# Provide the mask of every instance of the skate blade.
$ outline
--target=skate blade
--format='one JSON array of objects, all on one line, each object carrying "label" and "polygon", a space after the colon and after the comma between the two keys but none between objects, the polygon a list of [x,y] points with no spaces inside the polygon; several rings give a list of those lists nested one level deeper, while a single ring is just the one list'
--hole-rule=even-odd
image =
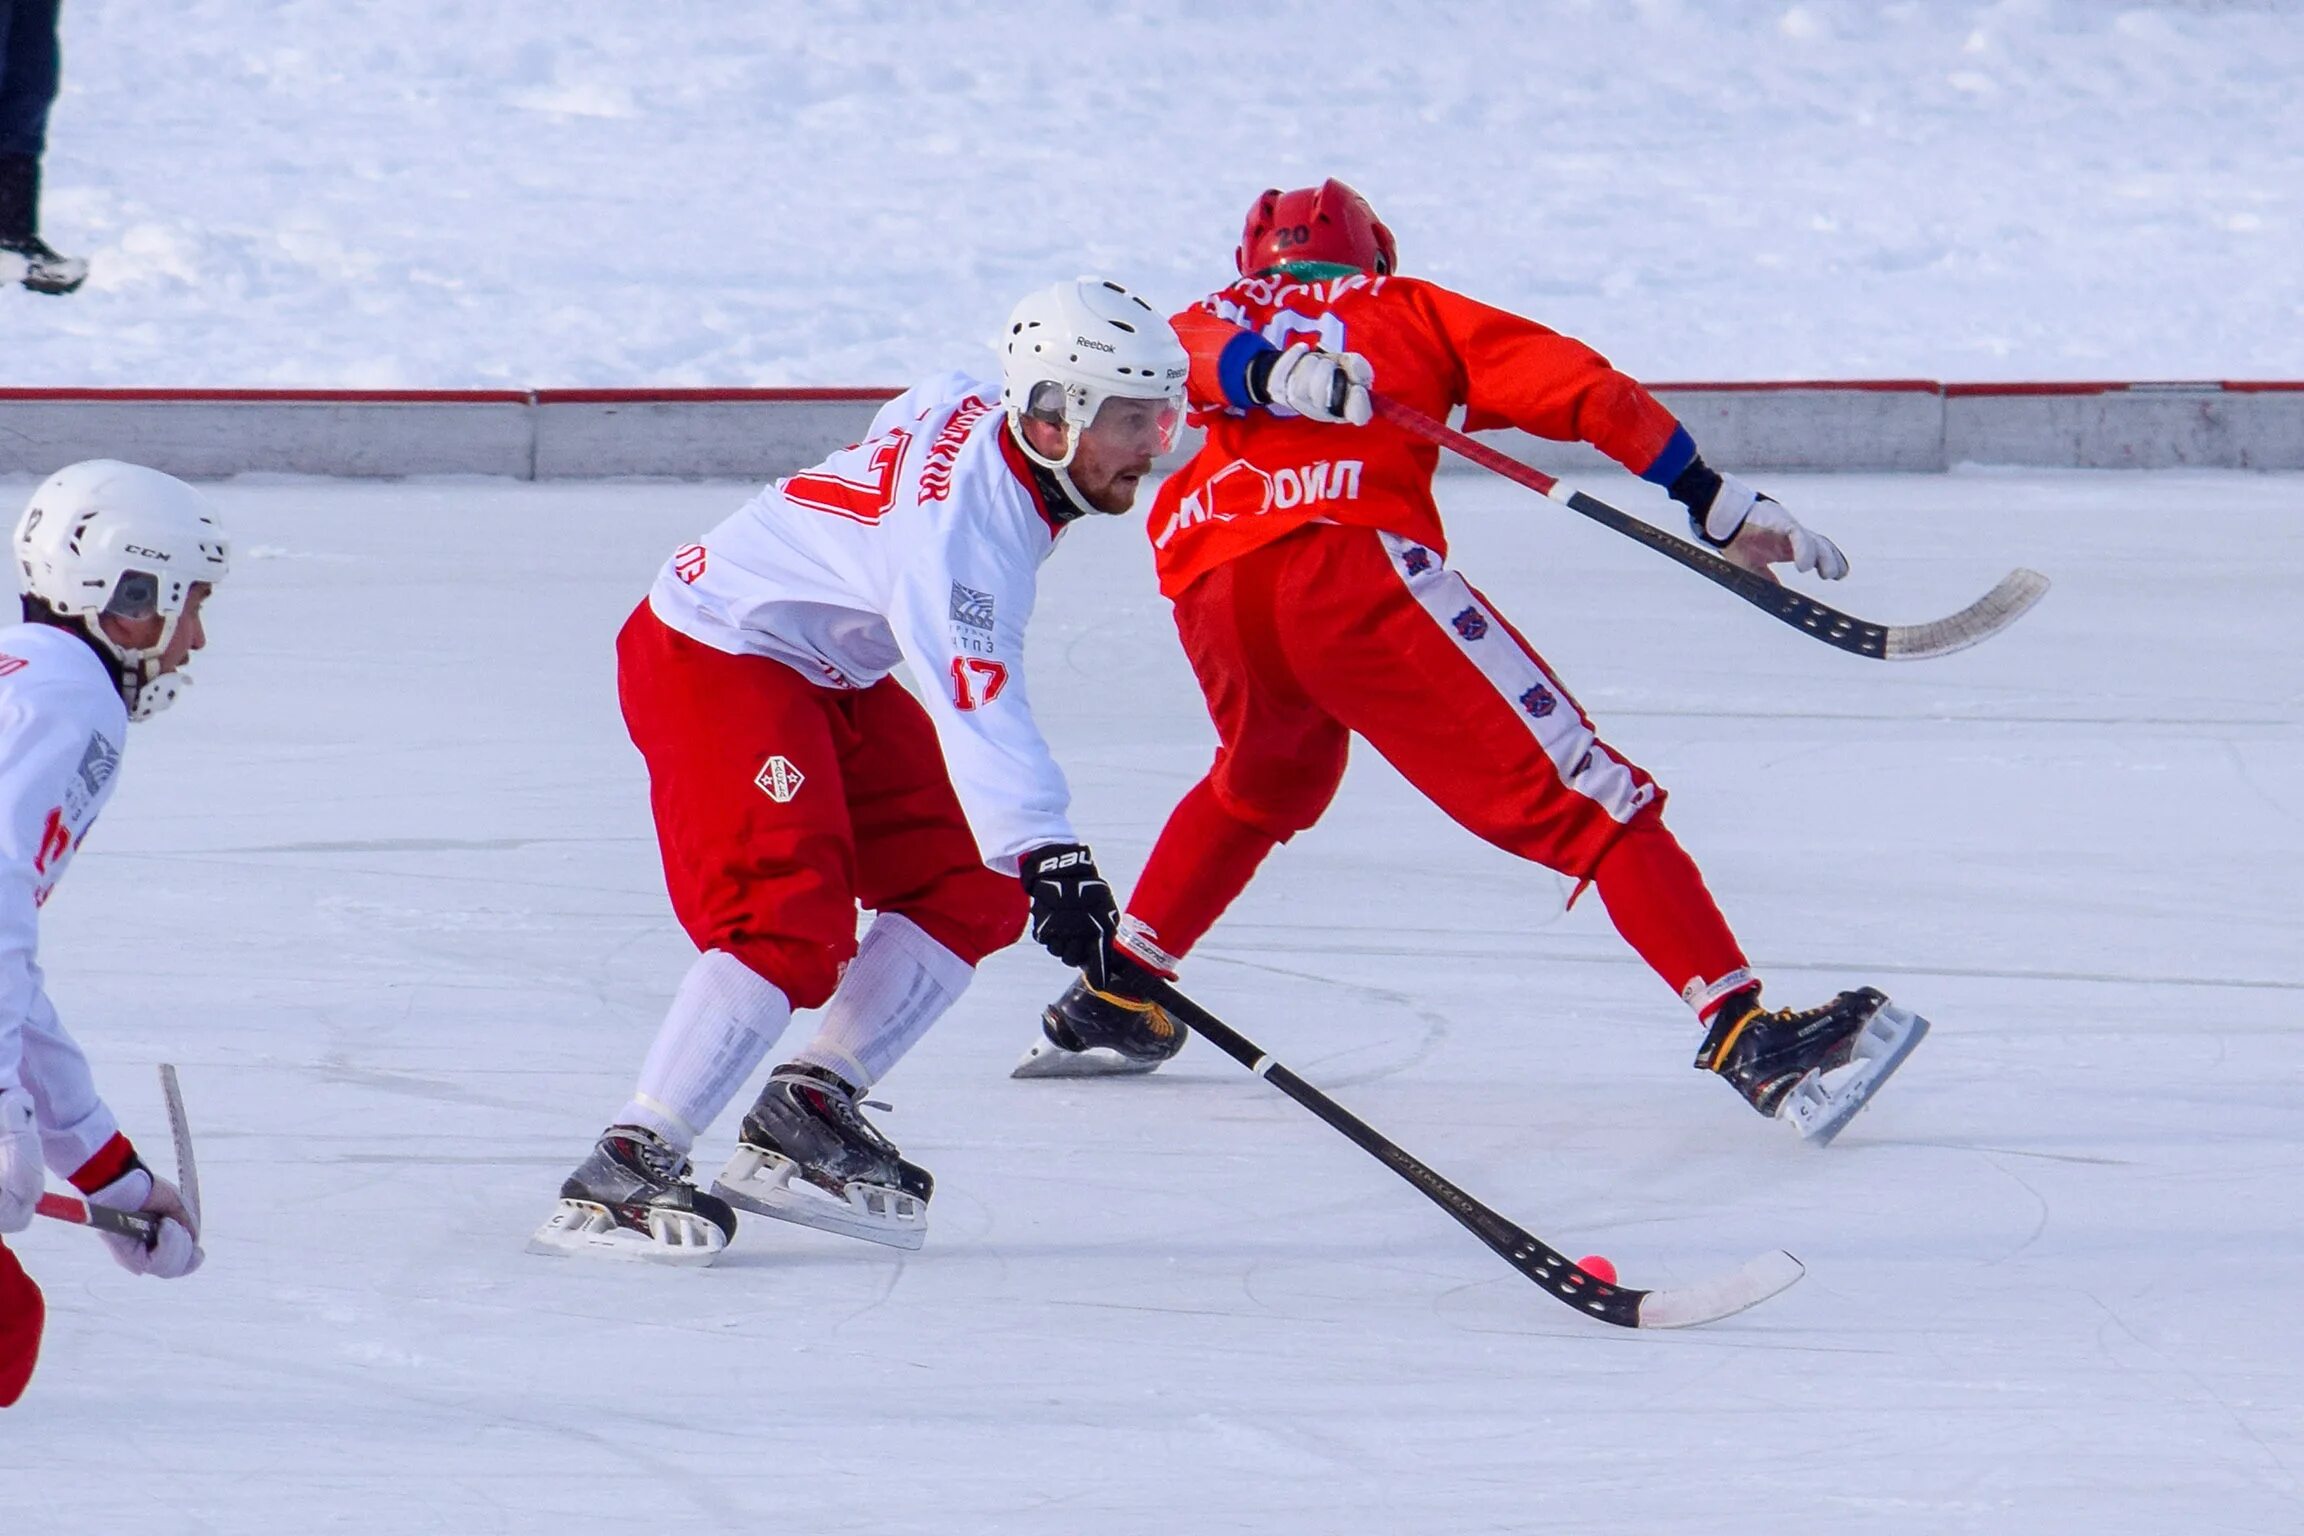
[{"label": "skate blade", "polygon": [[1148,1074],[1162,1065],[1161,1061],[1132,1058],[1108,1047],[1094,1047],[1077,1053],[1058,1046],[1042,1035],[1012,1069],[1011,1077],[1015,1079],[1048,1079],[1110,1077]]},{"label": "skate blade", "polygon": [[647,1233],[617,1224],[606,1208],[595,1203],[563,1199],[527,1243],[526,1252],[542,1256],[591,1258],[679,1267],[704,1267],[713,1264],[726,1248],[726,1234],[710,1220],[665,1212],[652,1217]]},{"label": "skate blade", "polygon": [[1824,1074],[1811,1072],[1789,1094],[1781,1111],[1807,1143],[1820,1148],[1829,1144],[1921,1043],[1931,1026],[1928,1019],[1885,1002],[1859,1032],[1850,1062],[1834,1072],[1835,1081],[1827,1085]]},{"label": "skate blade", "polygon": [[852,1184],[843,1199],[829,1195],[803,1180],[795,1180],[796,1165],[788,1158],[741,1144],[712,1186],[712,1192],[733,1206],[768,1217],[909,1251],[921,1249],[926,1233],[926,1203],[912,1195],[883,1185]]}]

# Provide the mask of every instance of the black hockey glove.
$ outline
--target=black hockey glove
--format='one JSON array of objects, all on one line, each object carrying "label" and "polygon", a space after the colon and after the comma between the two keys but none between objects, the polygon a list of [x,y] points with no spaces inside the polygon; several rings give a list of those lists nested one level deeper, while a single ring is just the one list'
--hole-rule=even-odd
[{"label": "black hockey glove", "polygon": [[1045,845],[1023,856],[1019,871],[1031,904],[1030,936],[1060,961],[1084,972],[1094,986],[1108,987],[1114,958],[1111,943],[1118,926],[1118,909],[1110,889],[1098,872],[1088,848],[1077,844]]}]

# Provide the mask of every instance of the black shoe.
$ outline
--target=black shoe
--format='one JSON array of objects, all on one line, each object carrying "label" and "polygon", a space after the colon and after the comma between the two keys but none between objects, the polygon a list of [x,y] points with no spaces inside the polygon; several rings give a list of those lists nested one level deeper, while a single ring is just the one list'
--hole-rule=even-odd
[{"label": "black shoe", "polygon": [[584,1255],[676,1265],[710,1265],[736,1233],[736,1216],[726,1201],[693,1188],[688,1161],[652,1131],[629,1125],[614,1125],[604,1132],[590,1155],[563,1184],[556,1208],[528,1242],[531,1253],[565,1256]]},{"label": "black shoe", "polygon": [[0,240],[0,253],[17,257],[21,263],[19,282],[29,291],[51,295],[62,295],[74,292],[85,282],[88,272],[86,260],[61,256],[35,235],[18,240]]},{"label": "black shoe", "polygon": [[1097,989],[1078,976],[1063,995],[1043,1011],[1043,1030],[1050,1042],[1067,1051],[1082,1052],[1098,1048],[1111,1049],[1133,1063],[1156,1065],[1174,1057],[1182,1048],[1190,1031],[1158,1004],[1117,991]]},{"label": "black shoe", "polygon": [[564,1182],[560,1198],[603,1206],[618,1225],[646,1231],[651,1211],[690,1213],[702,1217],[732,1237],[737,1226],[734,1212],[724,1201],[696,1189],[690,1179],[691,1163],[653,1132],[637,1126],[616,1125],[604,1132],[591,1154]]},{"label": "black shoe", "polygon": [[1757,986],[1733,994],[1719,1006],[1693,1065],[1724,1077],[1761,1115],[1777,1117],[1787,1096],[1811,1073],[1829,1073],[1851,1062],[1861,1033],[1888,1001],[1884,994],[1870,987],[1844,992],[1826,1004],[1807,1010],[1762,1010]]},{"label": "black shoe", "polygon": [[845,1198],[852,1184],[894,1189],[924,1204],[932,1197],[934,1180],[927,1171],[903,1158],[893,1143],[860,1114],[856,1089],[837,1074],[819,1066],[795,1062],[776,1068],[741,1125],[741,1144],[788,1160],[799,1177],[834,1196]]},{"label": "black shoe", "polygon": [[40,193],[39,159],[28,155],[0,155],[0,256],[13,257],[14,261],[0,261],[0,281],[11,277],[33,292],[55,295],[71,293],[84,283],[88,270],[86,261],[61,255],[39,238],[37,213]]}]

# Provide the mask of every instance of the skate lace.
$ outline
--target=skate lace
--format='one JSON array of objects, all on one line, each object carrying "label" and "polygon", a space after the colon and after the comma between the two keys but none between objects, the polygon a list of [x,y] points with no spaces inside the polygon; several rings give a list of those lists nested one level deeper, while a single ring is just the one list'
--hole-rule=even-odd
[{"label": "skate lace", "polygon": [[872,1108],[892,1113],[894,1107],[887,1102],[871,1099],[856,1099],[840,1093],[824,1091],[824,1100],[835,1107],[835,1112],[839,1119],[876,1147],[893,1155],[896,1151],[894,1144],[860,1113],[863,1108]]},{"label": "skate lace", "polygon": [[630,1157],[646,1173],[659,1180],[669,1182],[684,1178],[690,1170],[689,1160],[677,1152],[668,1144],[654,1138],[629,1135],[623,1138],[630,1151]]}]

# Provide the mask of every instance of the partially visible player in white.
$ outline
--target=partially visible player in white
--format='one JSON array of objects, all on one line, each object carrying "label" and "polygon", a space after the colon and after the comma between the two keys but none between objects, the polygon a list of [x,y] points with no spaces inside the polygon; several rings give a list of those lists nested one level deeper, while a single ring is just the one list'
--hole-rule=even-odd
[{"label": "partially visible player in white", "polygon": [[[1084,277],[1027,297],[1009,318],[998,385],[949,374],[887,403],[864,440],[767,489],[669,562],[618,638],[619,690],[627,725],[648,764],[657,834],[674,911],[700,953],[678,990],[634,1089],[531,1243],[534,1251],[709,1264],[735,1232],[734,1207],[906,1248],[921,1244],[933,1181],[858,1112],[859,1100],[961,995],[980,960],[1030,932],[1062,961],[1102,976],[1117,923],[1114,899],[1067,818],[1069,791],[1030,710],[1023,646],[1041,565],[1078,516],[1123,513],[1179,427],[1187,359],[1164,316],[1115,283]],[[689,1152],[802,1010],[823,1009],[813,1040],[769,1075],[710,1194],[690,1183]],[[859,944],[858,907],[877,914]],[[917,698],[890,675],[906,664]]]},{"label": "partially visible player in white", "polygon": [[[0,629],[0,1235],[28,1227],[51,1169],[96,1204],[163,1217],[155,1243],[105,1234],[114,1257],[131,1272],[166,1278],[186,1276],[202,1262],[196,1223],[174,1187],[145,1166],[95,1087],[87,1059],[57,1018],[37,961],[39,912],[114,791],[128,725],[164,709],[189,680],[184,666],[205,641],[201,606],[228,569],[227,540],[207,498],[171,476],[133,465],[100,459],[63,468],[37,488],[13,535],[24,622]],[[19,1398],[36,1363],[45,1311],[40,1291],[0,1241],[0,1407]]]}]

